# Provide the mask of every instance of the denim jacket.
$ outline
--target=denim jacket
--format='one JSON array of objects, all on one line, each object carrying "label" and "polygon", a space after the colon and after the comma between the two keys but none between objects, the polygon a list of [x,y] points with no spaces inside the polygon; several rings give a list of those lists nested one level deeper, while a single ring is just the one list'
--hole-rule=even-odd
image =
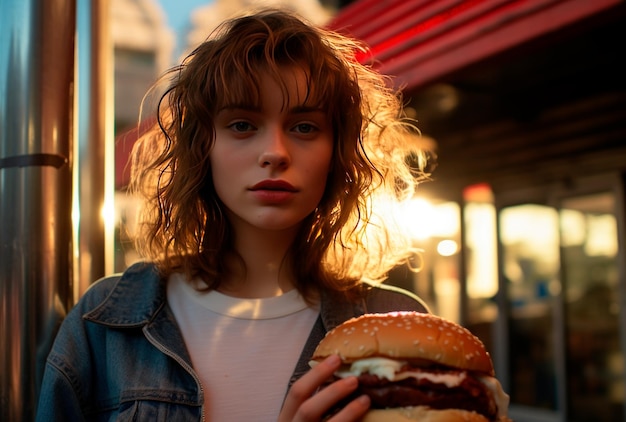
[{"label": "denim jacket", "polygon": [[[36,421],[203,421],[203,391],[198,377],[194,370],[181,333],[166,300],[166,281],[152,264],[140,263],[132,266],[121,275],[104,278],[91,287],[68,314],[61,326],[47,360],[39,398]],[[427,308],[419,298],[403,290],[387,286],[378,286],[367,290],[356,303],[348,302],[341,294],[323,293],[321,297],[320,315],[304,347],[289,383],[288,387],[308,370],[308,361],[317,344],[326,332],[347,319],[366,313],[408,310],[427,312]]]}]

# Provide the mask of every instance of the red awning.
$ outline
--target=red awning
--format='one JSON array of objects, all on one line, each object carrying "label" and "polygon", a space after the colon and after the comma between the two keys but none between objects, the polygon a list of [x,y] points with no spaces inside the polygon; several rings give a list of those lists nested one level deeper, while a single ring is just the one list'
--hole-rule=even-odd
[{"label": "red awning", "polygon": [[396,86],[413,89],[426,84],[439,77],[538,37],[560,29],[582,19],[621,4],[622,0],[441,0],[357,0],[340,11],[327,27],[365,41],[371,47],[371,55],[360,60],[372,63],[378,70],[393,77]]}]

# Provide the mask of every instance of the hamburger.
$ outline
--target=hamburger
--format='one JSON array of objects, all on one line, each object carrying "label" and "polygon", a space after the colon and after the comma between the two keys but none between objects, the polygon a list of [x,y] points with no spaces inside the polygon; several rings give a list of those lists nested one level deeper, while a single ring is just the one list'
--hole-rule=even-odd
[{"label": "hamburger", "polygon": [[367,422],[391,421],[452,422],[456,421],[479,422],[510,422],[507,416],[509,398],[496,378],[492,361],[482,342],[467,329],[453,322],[431,314],[412,312],[395,312],[391,313],[367,314],[346,321],[327,333],[315,350],[310,362],[311,367],[332,354],[339,355],[343,364],[333,377],[357,376],[359,383],[357,391],[349,399],[365,394],[371,398],[371,407],[363,420]]}]

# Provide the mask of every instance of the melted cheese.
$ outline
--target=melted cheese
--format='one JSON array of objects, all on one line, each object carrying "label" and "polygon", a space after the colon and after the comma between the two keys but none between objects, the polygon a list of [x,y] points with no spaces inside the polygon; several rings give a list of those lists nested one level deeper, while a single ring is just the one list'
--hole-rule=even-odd
[{"label": "melted cheese", "polygon": [[362,359],[352,363],[351,367],[347,370],[338,371],[336,375],[343,378],[349,376],[358,376],[364,373],[369,373],[380,378],[385,378],[391,381],[398,381],[412,377],[419,380],[426,379],[434,383],[445,384],[448,388],[457,386],[466,378],[466,373],[462,372],[457,374],[435,373],[431,373],[423,371],[406,371],[400,372],[401,369],[407,362],[377,357],[379,358],[370,358]]},{"label": "melted cheese", "polygon": [[461,383],[466,377],[466,372],[462,372],[455,374],[448,374],[442,373],[438,374],[426,372],[415,372],[408,371],[397,374],[392,381],[398,381],[407,378],[411,377],[415,378],[419,380],[425,379],[431,382],[445,385],[449,388],[455,387],[461,384]]},{"label": "melted cheese", "polygon": [[336,373],[336,375],[342,378],[350,376],[358,376],[364,373],[369,373],[377,376],[380,378],[385,378],[394,381],[396,373],[398,372],[405,363],[400,361],[384,358],[365,358],[353,362],[349,370],[341,370]]}]

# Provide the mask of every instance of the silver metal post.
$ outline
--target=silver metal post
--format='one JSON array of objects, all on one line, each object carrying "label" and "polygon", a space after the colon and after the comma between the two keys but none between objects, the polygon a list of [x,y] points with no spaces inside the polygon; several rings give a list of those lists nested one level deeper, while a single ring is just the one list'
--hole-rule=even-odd
[{"label": "silver metal post", "polygon": [[33,418],[44,361],[60,319],[72,304],[71,249],[71,207],[72,189],[71,162],[75,21],[75,0],[0,0],[0,294],[0,421],[27,421]]}]

